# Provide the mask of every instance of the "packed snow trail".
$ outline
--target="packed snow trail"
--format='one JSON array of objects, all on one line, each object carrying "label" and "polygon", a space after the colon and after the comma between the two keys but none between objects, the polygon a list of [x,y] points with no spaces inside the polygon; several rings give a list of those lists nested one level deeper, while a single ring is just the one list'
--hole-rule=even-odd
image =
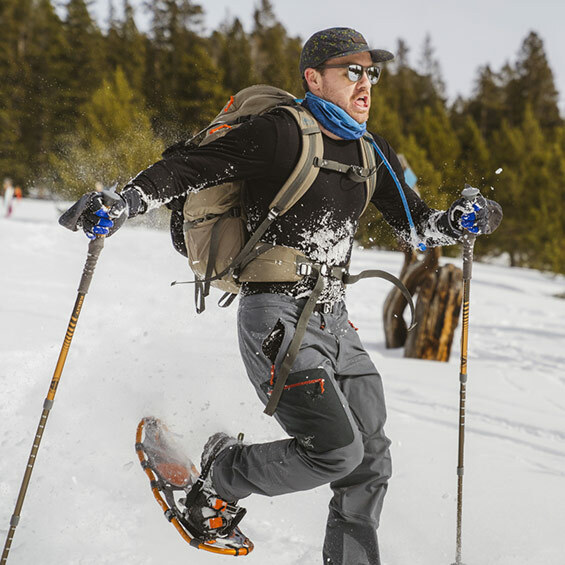
[{"label": "packed snow trail", "polygon": [[[162,516],[152,497],[136,456],[132,432],[142,415],[150,413],[165,419],[191,453],[198,453],[213,431],[245,432],[247,441],[269,441],[283,437],[276,421],[266,415],[245,375],[236,344],[235,305],[226,310],[214,307],[213,297],[204,315],[195,315],[191,288],[168,284],[191,277],[182,257],[174,251],[167,232],[128,224],[105,244],[78,324],[36,464],[8,564],[152,565],[171,563],[212,564],[224,558],[191,550]],[[554,297],[565,292],[564,278],[545,275],[536,271],[475,263],[471,291],[470,340],[463,513],[463,561],[485,565],[555,565],[565,556],[565,434],[562,423],[565,415],[565,300]],[[455,543],[459,345],[455,342],[449,364],[403,358],[401,350],[385,350],[381,314],[383,301],[391,286],[384,281],[370,280],[353,285],[347,292],[350,315],[383,377],[388,405],[388,435],[392,440],[393,472],[379,533],[384,565],[433,565],[453,563]],[[0,496],[0,538],[4,541],[44,400],[69,320],[89,241],[58,226],[55,203],[23,199],[10,218],[0,220]],[[279,565],[320,564],[329,488],[274,498],[251,497],[244,502],[249,512],[242,525],[256,546],[244,563]],[[375,267],[398,273],[403,259],[400,253],[355,250],[352,272]]]}]

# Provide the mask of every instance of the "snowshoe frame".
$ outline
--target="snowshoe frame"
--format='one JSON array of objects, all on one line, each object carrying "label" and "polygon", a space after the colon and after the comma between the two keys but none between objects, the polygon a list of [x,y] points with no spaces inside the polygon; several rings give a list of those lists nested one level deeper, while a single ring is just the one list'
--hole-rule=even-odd
[{"label": "snowshoe frame", "polygon": [[[166,426],[155,418],[142,418],[137,427],[135,448],[142,467],[150,482],[152,492],[157,502],[163,511],[166,518],[175,528],[184,540],[192,547],[221,555],[242,556],[249,554],[254,548],[253,543],[236,527],[229,538],[219,538],[212,540],[202,540],[192,534],[174,497],[175,491],[182,491],[186,493],[186,486],[175,485],[163,478],[153,466],[145,450],[143,442],[143,436],[146,425],[154,422],[166,430]],[[198,474],[194,466],[191,470],[193,474]]]}]

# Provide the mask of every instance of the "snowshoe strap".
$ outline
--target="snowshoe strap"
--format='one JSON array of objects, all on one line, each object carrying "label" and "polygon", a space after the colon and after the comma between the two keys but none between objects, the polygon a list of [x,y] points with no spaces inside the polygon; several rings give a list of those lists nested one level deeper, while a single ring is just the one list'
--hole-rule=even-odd
[{"label": "snowshoe strap", "polygon": [[191,488],[187,494],[184,504],[186,507],[190,507],[194,503],[197,496],[200,492],[202,490],[203,482],[202,476],[197,479],[197,480]]}]

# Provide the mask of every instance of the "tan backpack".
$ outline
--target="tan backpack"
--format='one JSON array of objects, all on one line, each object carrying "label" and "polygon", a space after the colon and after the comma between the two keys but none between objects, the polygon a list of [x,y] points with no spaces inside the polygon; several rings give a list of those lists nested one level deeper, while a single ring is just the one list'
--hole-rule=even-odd
[{"label": "tan backpack", "polygon": [[366,208],[376,187],[376,158],[370,145],[365,139],[359,141],[363,158],[363,167],[353,167],[323,159],[323,140],[318,124],[308,111],[296,102],[296,98],[286,91],[267,85],[256,85],[244,89],[231,97],[222,110],[206,128],[186,143],[195,146],[206,145],[252,118],[278,107],[289,113],[297,123],[302,135],[301,153],[296,166],[269,206],[269,211],[253,235],[248,233],[241,201],[243,181],[229,182],[187,195],[183,208],[183,221],[184,243],[190,266],[195,275],[196,308],[199,313],[205,309],[205,300],[211,286],[227,291],[220,303],[227,306],[238,292],[242,282],[289,282],[301,280],[306,272],[301,266],[309,260],[293,248],[261,243],[261,238],[275,219],[284,214],[304,195],[316,178],[320,168],[328,168],[345,172],[353,168],[361,181],[367,182]]}]

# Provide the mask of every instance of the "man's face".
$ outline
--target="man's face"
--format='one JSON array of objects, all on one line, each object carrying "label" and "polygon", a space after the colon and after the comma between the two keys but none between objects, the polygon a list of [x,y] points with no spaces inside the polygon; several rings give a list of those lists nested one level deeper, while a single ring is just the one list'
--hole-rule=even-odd
[{"label": "man's face", "polygon": [[[348,78],[346,68],[326,68],[321,72],[317,72],[317,80],[315,85],[310,84],[310,88],[314,94],[337,105],[349,114],[353,119],[362,124],[368,120],[371,100],[370,95],[372,86],[365,72],[360,80],[352,83]],[[328,60],[323,64],[346,64],[355,63],[367,67],[373,64],[369,52],[364,52]]]}]

